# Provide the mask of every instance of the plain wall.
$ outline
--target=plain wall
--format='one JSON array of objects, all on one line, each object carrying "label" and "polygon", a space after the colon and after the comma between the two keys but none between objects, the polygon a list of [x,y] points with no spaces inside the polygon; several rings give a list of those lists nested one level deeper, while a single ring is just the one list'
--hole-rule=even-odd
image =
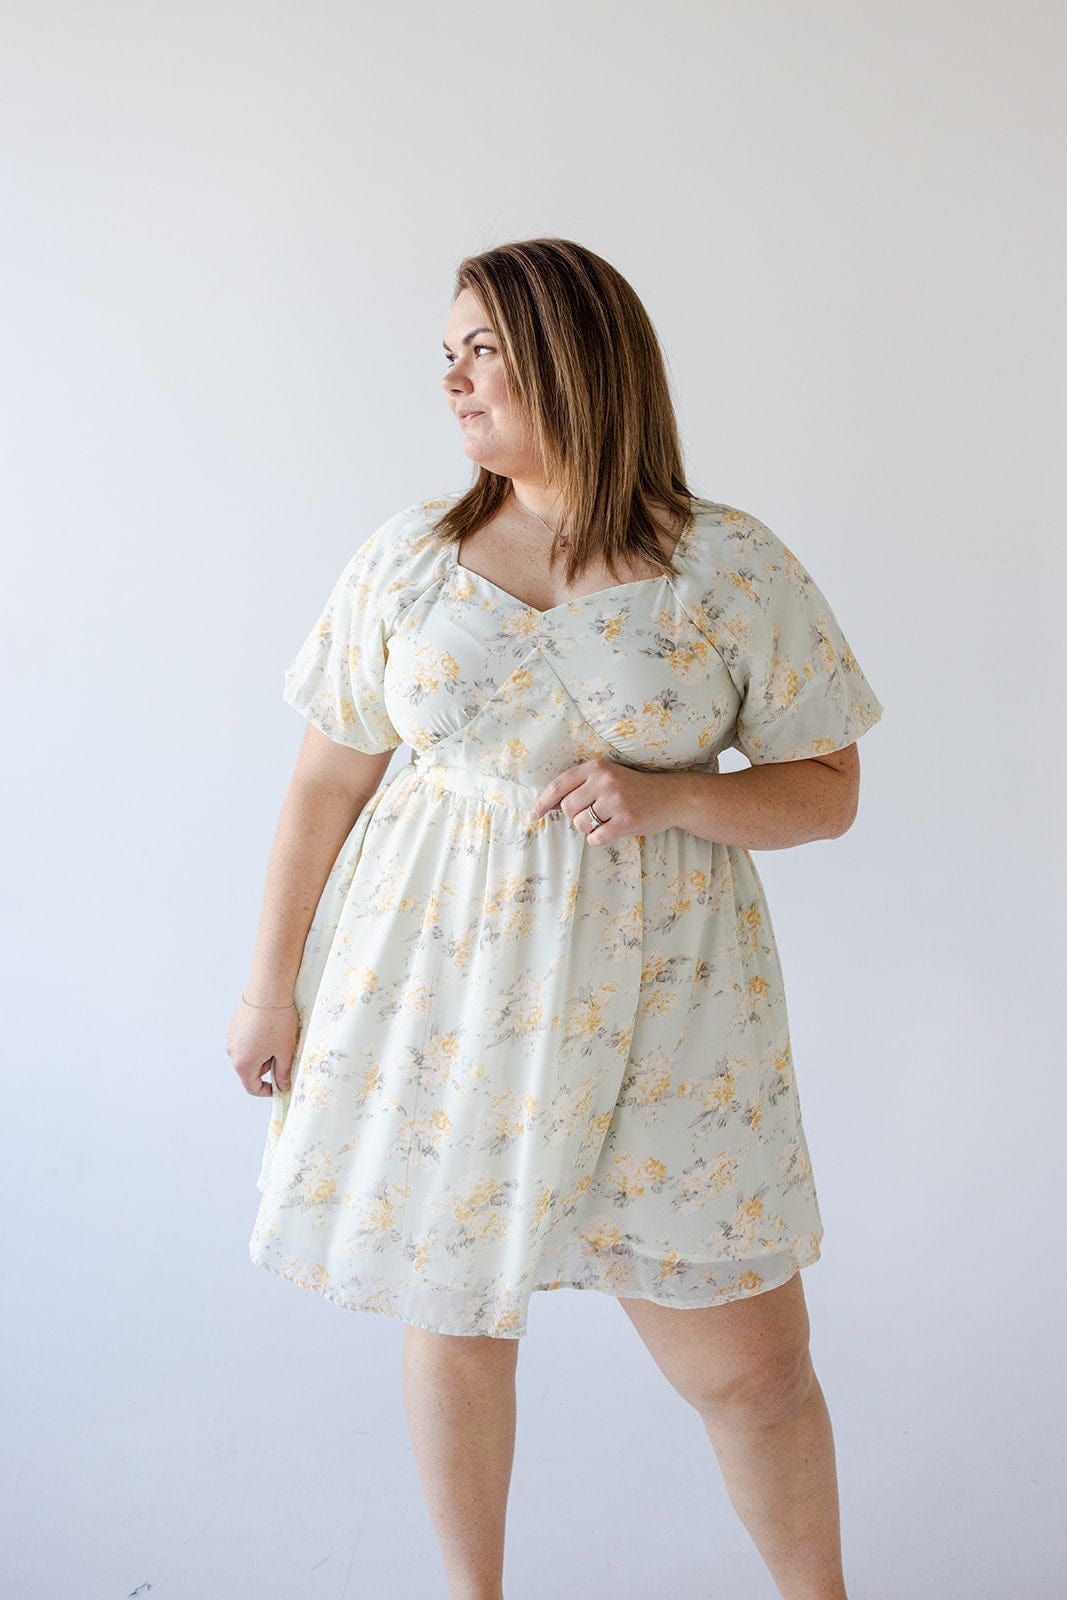
[{"label": "plain wall", "polygon": [[[282,675],[353,548],[395,510],[468,483],[471,470],[440,387],[452,274],[462,255],[535,234],[571,236],[612,260],[642,296],[666,349],[692,486],[762,518],[797,552],[825,591],[886,713],[861,744],[859,818],[843,838],[758,855],[785,972],[799,1089],[826,1232],[822,1260],[804,1273],[814,1360],[834,1421],[850,1594],[966,1600],[1062,1594],[1063,1238],[1063,701],[1064,8],[1041,3],[585,4],[63,4],[7,2],[0,59],[5,579],[7,708],[3,1364],[10,1440],[2,1587],[12,1597],[304,1600],[446,1594],[401,1409],[399,1321],[339,1308],[252,1267],[247,1252],[269,1102],[247,1097],[224,1050],[224,1032],[248,973],[269,845],[304,725],[281,699]],[[519,1363],[519,1431],[508,1523],[508,1597],[773,1597],[774,1587],[729,1503],[699,1419],[669,1387],[611,1297],[562,1291],[535,1295]]]}]

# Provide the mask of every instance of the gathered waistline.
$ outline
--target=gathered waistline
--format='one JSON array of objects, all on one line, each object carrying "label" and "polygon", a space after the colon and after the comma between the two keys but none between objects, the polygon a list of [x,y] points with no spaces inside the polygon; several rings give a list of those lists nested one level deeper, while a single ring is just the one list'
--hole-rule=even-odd
[{"label": "gathered waistline", "polygon": [[[528,813],[542,787],[495,775],[484,774],[470,768],[451,765],[436,761],[422,761],[416,758],[409,765],[409,769],[418,779],[432,783],[442,789]],[[554,815],[564,815],[550,812],[543,821]]]},{"label": "gathered waistline", "polygon": [[[449,791],[522,812],[525,819],[536,798],[548,784],[535,785],[495,774],[482,773],[475,769],[416,756],[396,775],[410,774],[412,778],[433,784],[439,792]],[[570,820],[558,807],[547,812],[536,822],[528,824],[535,829],[550,821],[561,820],[569,824]],[[718,759],[717,755],[705,764],[688,770],[718,773]]]}]

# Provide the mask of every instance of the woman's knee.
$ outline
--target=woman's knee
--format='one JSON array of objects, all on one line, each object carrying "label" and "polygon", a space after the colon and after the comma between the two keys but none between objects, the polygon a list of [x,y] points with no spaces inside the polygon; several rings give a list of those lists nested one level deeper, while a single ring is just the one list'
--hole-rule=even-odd
[{"label": "woman's knee", "polygon": [[703,1416],[744,1417],[752,1425],[780,1420],[799,1409],[810,1393],[815,1378],[808,1346],[810,1327],[799,1272],[784,1284],[768,1292],[715,1307],[695,1310],[662,1307],[637,1299],[622,1302],[654,1359],[677,1392]]},{"label": "woman's knee", "polygon": [[807,1340],[800,1345],[788,1344],[774,1351],[741,1363],[727,1373],[706,1372],[691,1402],[706,1420],[716,1420],[754,1427],[775,1425],[795,1415],[808,1400],[816,1380]]}]

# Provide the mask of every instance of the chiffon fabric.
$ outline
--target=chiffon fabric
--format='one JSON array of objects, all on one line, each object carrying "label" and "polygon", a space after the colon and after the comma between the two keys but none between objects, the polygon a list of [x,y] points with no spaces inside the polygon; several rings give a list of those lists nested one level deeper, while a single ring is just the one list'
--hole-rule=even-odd
[{"label": "chiffon fabric", "polygon": [[254,1263],[336,1303],[453,1335],[524,1336],[533,1291],[570,1287],[693,1309],[767,1291],[818,1259],[823,1230],[794,1071],[782,970],[763,887],[749,850],[671,827],[594,848],[559,809],[531,823],[528,808],[543,787],[574,763],[601,757],[650,772],[717,772],[719,753],[735,746],[754,764],[804,760],[851,745],[884,713],[822,592],[796,555],[764,523],[740,510],[696,496],[668,576],[629,581],[539,611],[463,566],[433,526],[455,495],[418,502],[387,519],[353,553],[285,676],[284,699],[334,741],[365,753],[411,748],[362,811],[331,868],[308,934],[294,994],[300,1027],[290,1091],[273,1091],[250,1254]]}]

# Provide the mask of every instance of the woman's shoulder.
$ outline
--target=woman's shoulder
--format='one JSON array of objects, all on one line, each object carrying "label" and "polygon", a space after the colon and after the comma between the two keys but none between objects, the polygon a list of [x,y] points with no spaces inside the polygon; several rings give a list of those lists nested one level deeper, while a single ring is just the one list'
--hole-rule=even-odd
[{"label": "woman's shoulder", "polygon": [[766,607],[772,591],[782,586],[802,597],[813,589],[813,580],[795,553],[769,525],[746,509],[693,495],[693,519],[675,554],[683,596],[695,596],[706,606]]},{"label": "woman's shoulder", "polygon": [[459,498],[459,493],[446,493],[413,502],[392,514],[371,533],[365,542],[379,556],[391,555],[400,560],[417,556],[426,549],[440,546],[441,540],[435,533],[435,526],[441,514]]},{"label": "woman's shoulder", "polygon": [[782,540],[766,523],[750,512],[736,506],[701,496],[692,495],[693,517],[689,529],[681,542],[681,549],[692,558],[700,569],[711,572],[730,570],[747,560],[777,559],[788,553]]},{"label": "woman's shoulder", "polygon": [[449,546],[435,533],[435,524],[442,511],[459,496],[452,494],[430,497],[408,504],[388,517],[367,535],[351,559],[362,579],[373,591],[382,609],[394,613],[412,597],[420,593],[444,573]]}]

